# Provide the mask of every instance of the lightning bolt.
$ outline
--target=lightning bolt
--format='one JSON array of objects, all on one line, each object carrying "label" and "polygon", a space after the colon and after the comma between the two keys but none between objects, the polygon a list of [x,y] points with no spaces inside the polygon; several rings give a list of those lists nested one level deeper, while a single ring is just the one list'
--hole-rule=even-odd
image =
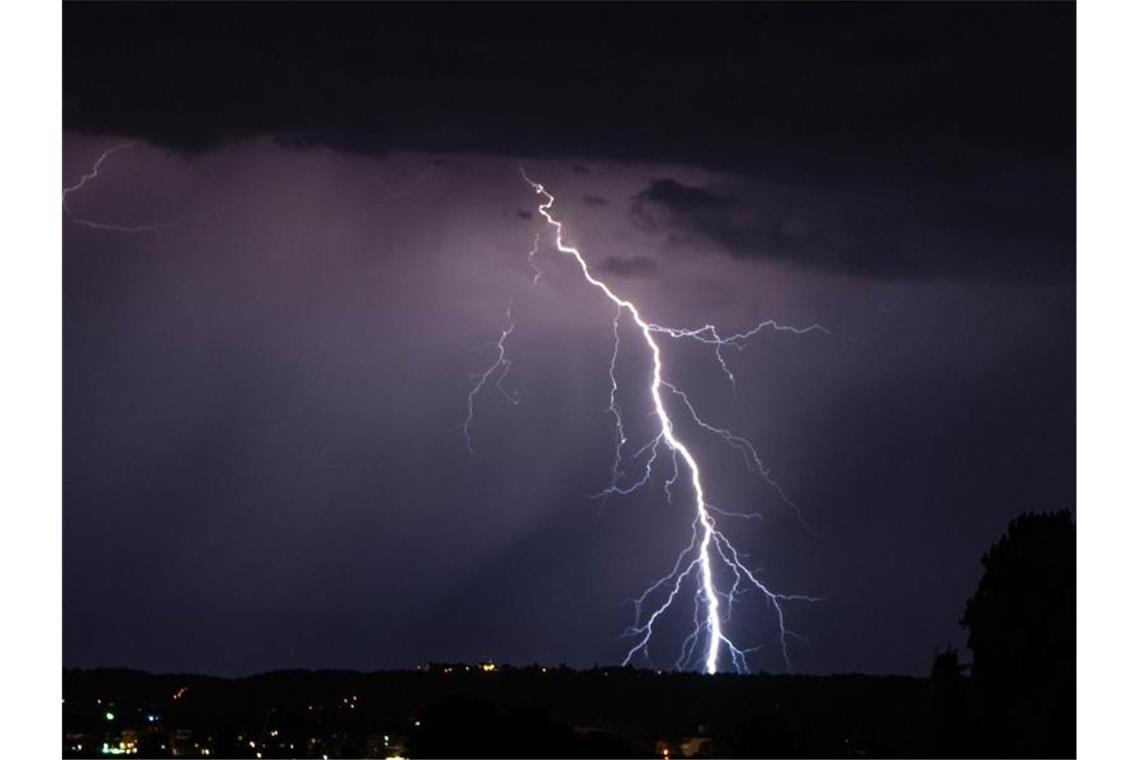
[{"label": "lightning bolt", "polygon": [[508,302],[505,324],[497,341],[492,344],[496,349],[495,361],[484,371],[474,376],[476,381],[467,398],[467,414],[462,427],[468,450],[473,456],[475,452],[471,436],[471,428],[474,421],[476,397],[492,378],[495,377],[494,384],[506,400],[513,405],[517,405],[521,400],[521,395],[516,391],[508,391],[503,387],[503,382],[510,370],[511,362],[507,357],[505,345],[508,338],[515,329],[512,313],[513,309],[513,299]]},{"label": "lightning bolt", "polygon": [[103,164],[113,153],[133,147],[135,143],[123,143],[108,148],[101,153],[88,173],[84,174],[76,183],[63,189],[61,198],[63,210],[75,223],[88,228],[97,230],[130,233],[149,233],[160,234],[160,227],[153,225],[122,225],[91,220],[77,215],[69,203],[69,196],[79,191],[90,182],[96,179]]},{"label": "lightning bolt", "polygon": [[[711,345],[720,368],[735,389],[735,377],[722,351],[727,348],[743,350],[749,339],[766,330],[802,334],[828,331],[820,325],[798,328],[767,320],[743,332],[724,334],[713,324],[691,329],[665,326],[647,320],[634,302],[617,294],[606,282],[595,277],[582,253],[563,239],[563,223],[552,215],[555,197],[520,169],[523,179],[542,200],[537,209],[552,232],[555,250],[574,259],[585,281],[602,293],[615,307],[613,322],[613,350],[609,366],[610,390],[608,411],[615,423],[615,453],[611,468],[611,483],[597,497],[629,494],[649,483],[664,448],[673,468],[665,484],[666,497],[671,501],[673,485],[685,474],[692,489],[694,512],[690,542],[678,555],[670,572],[652,583],[633,603],[635,615],[625,634],[634,640],[622,663],[627,665],[640,656],[650,660],[648,649],[657,621],[671,608],[689,579],[693,579],[694,624],[674,665],[678,669],[690,667],[701,651],[701,668],[710,675],[719,671],[725,650],[736,672],[749,672],[747,656],[759,647],[740,648],[725,631],[735,605],[748,588],[759,592],[774,612],[782,658],[790,670],[789,639],[800,638],[785,625],[784,603],[820,601],[818,597],[774,592],[743,561],[743,557],[718,526],[714,514],[729,518],[760,519],[759,513],[724,510],[709,503],[698,459],[677,432],[667,399],[671,399],[699,429],[716,436],[741,454],[747,467],[759,473],[808,530],[797,505],[790,500],[760,458],[753,443],[726,428],[709,423],[700,416],[686,393],[667,379],[659,336]],[[619,328],[625,315],[632,321],[652,359],[652,371],[647,390],[657,425],[656,435],[628,456],[632,462],[646,457],[637,479],[625,486],[624,451],[630,442],[617,398],[619,387],[617,365],[621,344]],[[514,326],[509,306],[506,325],[499,336],[496,359],[478,378],[468,397],[468,414],[463,427],[471,450],[470,431],[474,416],[474,398],[493,377],[508,402],[518,403],[518,393],[507,393],[500,384],[511,366],[504,345]],[[540,235],[527,255],[537,283],[541,273],[535,262]],[[718,579],[732,582],[727,588],[718,587]]]}]

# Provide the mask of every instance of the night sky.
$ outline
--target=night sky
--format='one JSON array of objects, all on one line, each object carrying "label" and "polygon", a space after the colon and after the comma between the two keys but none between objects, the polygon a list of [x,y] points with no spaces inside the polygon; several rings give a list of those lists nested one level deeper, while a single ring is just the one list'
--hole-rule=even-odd
[{"label": "night sky", "polygon": [[[63,186],[74,185],[105,149],[127,142],[70,201],[63,223],[64,664],[237,674],[289,667],[395,668],[448,659],[588,666],[622,661],[634,595],[667,571],[687,540],[692,504],[682,495],[666,504],[660,481],[628,498],[592,499],[608,483],[614,432],[608,409],[612,309],[544,239],[537,286],[526,256],[543,223],[519,167],[552,190],[569,236],[600,274],[659,323],[744,329],[765,319],[827,326],[829,334],[764,333],[726,356],[738,381],[735,394],[708,347],[666,342],[670,372],[710,420],[750,437],[812,531],[722,442],[693,436],[715,503],[765,515],[724,525],[773,588],[825,598],[787,607],[797,672],[926,673],[936,648],[964,642],[957,620],[982,571],[978,558],[1020,511],[1075,508],[1075,6],[1071,4],[464,6],[69,4],[64,5]],[[517,406],[491,391],[477,397],[472,457],[461,432],[472,375],[489,367],[511,298],[516,328],[507,342]],[[733,620],[760,670],[783,669],[763,605]],[[621,361],[631,424],[644,438],[651,426],[638,405],[648,360],[631,339]],[[666,624],[654,661],[669,666],[691,611]],[[158,232],[95,230],[76,221],[155,226]]]}]

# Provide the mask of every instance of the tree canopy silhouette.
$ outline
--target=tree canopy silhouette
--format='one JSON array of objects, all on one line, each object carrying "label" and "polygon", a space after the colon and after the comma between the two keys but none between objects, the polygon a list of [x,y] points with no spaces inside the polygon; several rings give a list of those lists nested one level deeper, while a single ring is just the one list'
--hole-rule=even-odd
[{"label": "tree canopy silhouette", "polygon": [[961,622],[968,630],[968,646],[973,652],[972,679],[977,692],[983,734],[992,749],[1011,753],[1050,756],[1075,754],[1076,626],[1076,532],[1072,515],[1068,510],[1051,513],[1027,513],[1015,518],[999,541],[982,557],[984,572],[973,597],[968,600]]}]

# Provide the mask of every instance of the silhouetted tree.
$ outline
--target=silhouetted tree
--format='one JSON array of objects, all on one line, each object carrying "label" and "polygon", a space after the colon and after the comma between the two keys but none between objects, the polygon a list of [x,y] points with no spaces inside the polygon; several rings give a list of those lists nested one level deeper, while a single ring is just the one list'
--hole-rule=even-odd
[{"label": "silhouetted tree", "polygon": [[968,630],[968,647],[973,651],[972,678],[977,694],[983,751],[1003,754],[1045,756],[1075,756],[1076,623],[1076,562],[1075,525],[1069,511],[1052,513],[1028,513],[1012,520],[1005,535],[982,557],[984,572],[973,597],[968,602],[961,622]]}]

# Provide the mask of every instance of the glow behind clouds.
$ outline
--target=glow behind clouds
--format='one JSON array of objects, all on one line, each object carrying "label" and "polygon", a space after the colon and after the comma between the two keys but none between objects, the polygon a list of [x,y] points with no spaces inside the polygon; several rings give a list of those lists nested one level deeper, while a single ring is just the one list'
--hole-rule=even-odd
[{"label": "glow behind clouds", "polygon": [[[673,505],[660,498],[660,479],[622,499],[591,500],[612,477],[614,421],[609,408],[615,304],[586,280],[571,254],[551,254],[551,230],[517,171],[518,157],[395,153],[377,158],[323,148],[298,151],[261,139],[184,157],[137,140],[133,149],[116,151],[68,202],[77,216],[106,224],[160,226],[161,236],[93,229],[64,214],[64,639],[66,664],[239,674],[281,667],[408,667],[434,658],[590,666],[621,661],[636,642],[618,638],[647,576],[669,570],[692,537],[695,506],[684,459]],[[771,588],[809,591],[827,602],[789,608],[795,629],[812,643],[790,642],[798,672],[927,672],[931,647],[958,640],[957,618],[977,579],[977,558],[1014,513],[1069,493],[1071,426],[1071,299],[1068,285],[875,280],[726,255],[698,233],[636,215],[637,197],[658,177],[721,191],[740,182],[705,170],[669,165],[525,160],[529,172],[557,191],[565,242],[582,252],[594,275],[656,324],[746,327],[771,314],[796,325],[827,324],[832,335],[767,332],[722,355],[736,378],[735,394],[709,343],[656,331],[665,375],[708,421],[747,436],[818,534],[809,533],[766,481],[745,470],[723,439],[695,425],[682,397],[661,385],[675,433],[698,461],[709,514]],[[653,439],[652,353],[625,309],[616,374],[627,436],[637,447]],[[473,460],[459,428],[471,379],[495,358],[470,349],[500,334],[509,297],[515,296],[507,389],[523,396],[517,407],[490,388],[478,397]],[[773,612],[755,590],[728,616],[722,597],[723,631],[742,647],[766,644],[747,658],[754,670],[783,668]],[[63,188],[77,184],[106,149],[127,139],[65,133]],[[676,606],[654,624],[653,658],[668,667],[696,624]],[[640,256],[657,264],[621,272],[603,266],[609,258]],[[736,581],[712,542],[710,557],[722,592]],[[807,184],[792,194],[809,220],[817,192]],[[527,254],[542,231],[538,285]],[[671,448],[660,443],[660,478],[671,474]],[[716,510],[763,513],[736,523]],[[699,562],[686,581],[701,587]],[[703,641],[690,666],[705,662]]]}]

